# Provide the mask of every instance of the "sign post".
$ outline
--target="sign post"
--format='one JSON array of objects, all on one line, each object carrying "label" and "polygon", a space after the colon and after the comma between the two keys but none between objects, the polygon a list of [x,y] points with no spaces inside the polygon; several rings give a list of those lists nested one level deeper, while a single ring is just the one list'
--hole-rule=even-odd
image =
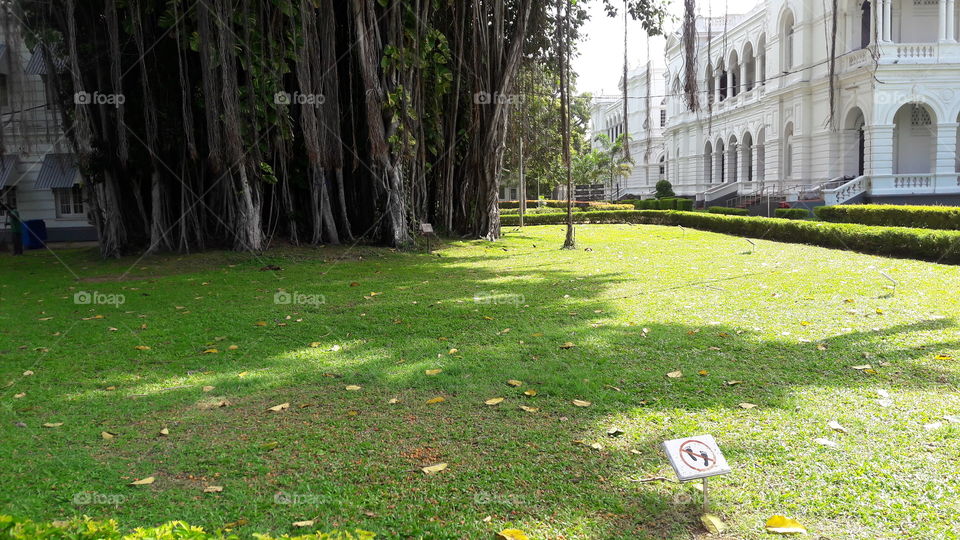
[{"label": "sign post", "polygon": [[680,482],[702,479],[703,485],[703,508],[705,514],[708,509],[708,478],[717,475],[729,474],[731,470],[712,435],[701,435],[682,439],[668,440],[663,443],[663,448]]},{"label": "sign post", "polygon": [[436,236],[433,228],[431,223],[420,223],[420,231],[423,236],[427,238],[427,244],[428,252],[432,252],[431,245],[431,237]]}]

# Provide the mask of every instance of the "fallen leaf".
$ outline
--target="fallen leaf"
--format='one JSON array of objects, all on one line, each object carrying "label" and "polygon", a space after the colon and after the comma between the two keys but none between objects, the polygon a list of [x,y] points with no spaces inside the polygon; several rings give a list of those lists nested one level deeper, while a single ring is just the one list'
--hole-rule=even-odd
[{"label": "fallen leaf", "polygon": [[681,370],[671,372],[667,373],[667,377],[670,378],[679,378],[683,375]]},{"label": "fallen leaf", "polygon": [[26,395],[25,391],[20,393],[18,393],[13,396],[15,399],[19,399],[25,397]]},{"label": "fallen leaf", "polygon": [[165,427],[159,431],[159,435],[162,436],[169,436],[169,429]]},{"label": "fallen leaf", "polygon": [[848,433],[847,429],[838,422],[834,420],[828,423],[828,427],[838,432],[843,433]]},{"label": "fallen leaf", "polygon": [[831,440],[824,438],[817,438],[813,440],[818,444],[832,448],[834,448],[839,447],[837,443]]},{"label": "fallen leaf", "polygon": [[426,404],[435,404],[440,403],[445,401],[445,398],[441,396],[437,396],[439,397],[432,398],[426,401]]},{"label": "fallen leaf", "polygon": [[349,385],[345,387],[345,390],[350,391],[358,391],[362,388],[360,386],[356,385]]},{"label": "fallen leaf", "polygon": [[748,409],[746,410],[752,409],[757,407],[757,405],[745,402],[744,403],[740,403],[738,406],[743,409]]},{"label": "fallen leaf", "polygon": [[219,493],[223,491],[223,487],[221,486],[208,486],[202,491],[205,493]]},{"label": "fallen leaf", "polygon": [[936,422],[926,424],[922,427],[927,430],[930,431],[938,429],[942,427],[943,427],[943,423],[938,421]]},{"label": "fallen leaf", "polygon": [[42,424],[43,427],[48,428],[55,428],[59,427],[63,425],[63,422],[58,422],[56,423],[46,423]]},{"label": "fallen leaf", "polygon": [[524,395],[528,396],[529,397],[533,397],[537,395],[538,391],[534,389],[530,389],[525,391],[524,390]]},{"label": "fallen leaf", "polygon": [[427,369],[429,370],[425,370],[425,374],[429,376],[437,375],[443,371],[442,369]]},{"label": "fallen leaf", "polygon": [[210,348],[212,349],[208,349],[204,350],[202,354],[219,354],[219,350],[214,348]]},{"label": "fallen leaf", "polygon": [[314,526],[315,522],[314,520],[306,520],[302,521],[292,522],[292,526],[300,528],[310,527]]},{"label": "fallen leaf", "polygon": [[440,463],[435,465],[424,467],[421,469],[425,474],[432,475],[444,470],[448,467],[448,463]]},{"label": "fallen leaf", "polygon": [[277,412],[288,409],[290,407],[290,403],[286,402],[288,403],[283,403],[269,408],[270,411]]},{"label": "fallen leaf", "polygon": [[234,350],[238,350],[239,348],[239,346],[235,345],[229,345],[227,349],[232,351]]},{"label": "fallen leaf", "polygon": [[310,343],[310,345],[311,348],[317,348],[321,346],[323,344],[320,342],[314,342]]},{"label": "fallen leaf", "polygon": [[710,514],[703,514],[700,519],[703,525],[710,534],[720,534],[726,530],[727,526],[721,519],[714,515]]},{"label": "fallen leaf", "polygon": [[400,400],[397,398],[393,398],[388,401],[389,404],[394,404],[399,403]]},{"label": "fallen leaf", "polygon": [[268,451],[272,450],[278,447],[280,442],[274,441],[263,444],[259,447],[261,450]]},{"label": "fallen leaf", "polygon": [[606,432],[608,436],[615,437],[619,436],[625,433],[624,431],[616,427],[610,427]]},{"label": "fallen leaf", "polygon": [[516,529],[506,529],[499,532],[496,536],[498,540],[528,540],[528,536],[520,530]]},{"label": "fallen leaf", "polygon": [[101,438],[105,440],[109,440],[115,438],[115,435],[111,433],[106,431],[102,431],[101,434]]},{"label": "fallen leaf", "polygon": [[949,423],[960,423],[960,416],[943,416],[942,418]]},{"label": "fallen leaf", "polygon": [[210,392],[216,388],[213,386],[211,386],[207,385],[209,386],[204,386],[202,390],[204,391],[202,392]]},{"label": "fallen leaf", "polygon": [[518,387],[523,385],[523,382],[518,380],[508,380],[507,383],[510,386],[514,387]]},{"label": "fallen leaf", "polygon": [[31,370],[26,370],[28,371],[24,371],[22,375],[25,376],[30,376],[34,375],[34,372]]},{"label": "fallen leaf", "polygon": [[887,408],[891,407],[894,403],[892,399],[886,398],[882,398],[884,399],[878,399],[877,402],[880,406]]},{"label": "fallen leaf", "polygon": [[453,355],[459,352],[458,349],[454,348],[451,348],[448,352],[449,355]]},{"label": "fallen leaf", "polygon": [[591,406],[592,403],[588,401],[575,399],[571,402],[576,406],[581,407],[587,407]]},{"label": "fallen leaf", "polygon": [[944,354],[937,354],[935,357],[936,360],[951,360],[954,358],[950,355]]},{"label": "fallen leaf", "polygon": [[134,349],[142,351],[146,351],[151,349],[150,348],[149,346],[141,345],[137,345],[139,346],[135,346]]},{"label": "fallen leaf", "polygon": [[765,527],[768,532],[780,534],[806,534],[806,529],[797,521],[781,515],[775,515],[767,520]]},{"label": "fallen leaf", "polygon": [[698,370],[698,375],[702,376],[706,376],[710,373],[706,370],[700,370],[699,372]]},{"label": "fallen leaf", "polygon": [[733,386],[741,384],[743,384],[743,381],[737,380],[730,380],[725,382],[725,384],[728,386]]},{"label": "fallen leaf", "polygon": [[599,451],[603,449],[602,445],[599,443],[594,443],[589,445],[590,448],[594,449]]},{"label": "fallen leaf", "polygon": [[851,366],[852,369],[857,370],[871,370],[872,366],[869,364],[864,364],[866,365]]},{"label": "fallen leaf", "polygon": [[575,347],[575,344],[571,342],[565,342],[559,347],[562,349],[570,349]]},{"label": "fallen leaf", "polygon": [[246,377],[249,373],[250,372],[245,371],[244,372],[240,372],[238,375],[238,377],[242,378]]},{"label": "fallen leaf", "polygon": [[485,404],[489,406],[494,406],[504,401],[504,398],[498,397],[496,398],[492,398],[485,401]]},{"label": "fallen leaf", "polygon": [[539,408],[526,406],[524,405],[520,405],[519,408],[529,413],[534,413],[539,411]]},{"label": "fallen leaf", "polygon": [[265,321],[258,321],[254,324],[259,327],[263,327],[267,326],[267,322]]},{"label": "fallen leaf", "polygon": [[152,477],[147,477],[142,479],[131,482],[129,485],[133,486],[148,485],[155,483],[155,478],[151,476]]}]

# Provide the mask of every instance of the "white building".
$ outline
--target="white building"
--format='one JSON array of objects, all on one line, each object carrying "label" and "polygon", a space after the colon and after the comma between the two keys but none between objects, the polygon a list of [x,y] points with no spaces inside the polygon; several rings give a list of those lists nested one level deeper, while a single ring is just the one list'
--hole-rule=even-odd
[{"label": "white building", "polygon": [[[665,68],[650,61],[628,71],[627,106],[630,152],[634,165],[630,176],[624,179],[615,179],[606,186],[607,199],[617,199],[629,196],[643,196],[652,194],[657,181],[666,177],[666,160],[663,144],[663,129],[666,125],[667,103],[665,96]],[[597,135],[604,135],[613,142],[624,132],[624,113],[622,97],[598,96],[591,105],[590,137],[595,141]],[[622,76],[619,85],[622,94],[623,82]]]},{"label": "white building", "polygon": [[[4,25],[0,25],[0,118],[2,122],[2,151],[0,155],[0,196],[6,205],[17,209],[23,220],[44,220],[49,241],[81,241],[96,240],[96,230],[88,223],[85,205],[79,183],[81,178],[59,120],[59,112],[49,105],[46,92],[46,67],[41,54],[33,54],[25,46],[13,47],[22,41],[2,35]],[[8,218],[0,206],[0,230],[5,235],[8,230],[3,228]]]},{"label": "white building", "polygon": [[805,0],[770,0],[745,14],[697,20],[696,65],[700,106],[692,111],[686,107],[680,84],[685,66],[681,35],[669,36],[666,52],[670,93],[665,137],[668,177],[678,195],[695,196],[707,204],[732,203],[747,205],[761,196],[824,198],[828,204],[858,201],[931,203],[960,201],[957,155],[958,116],[960,112],[960,13],[953,0],[868,0],[842,0],[838,3],[833,118],[830,105],[830,59],[832,16],[828,3]]}]

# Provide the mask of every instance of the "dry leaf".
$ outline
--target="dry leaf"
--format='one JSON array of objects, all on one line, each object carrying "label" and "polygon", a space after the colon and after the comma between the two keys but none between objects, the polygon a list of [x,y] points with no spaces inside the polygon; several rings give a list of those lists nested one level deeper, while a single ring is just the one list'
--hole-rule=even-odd
[{"label": "dry leaf", "polygon": [[159,435],[162,436],[168,436],[169,434],[169,429],[165,427],[159,431]]},{"label": "dry leaf", "polygon": [[720,534],[726,530],[727,526],[721,519],[714,515],[710,514],[703,514],[700,519],[703,525],[710,534]]},{"label": "dry leaf", "polygon": [[18,393],[13,396],[15,399],[19,399],[25,397],[26,395],[25,391],[20,393]]},{"label": "dry leaf", "polygon": [[204,350],[202,354],[218,354],[220,350],[213,348],[209,349]]},{"label": "dry leaf", "polygon": [[516,529],[506,529],[496,534],[496,538],[499,540],[528,540],[528,536],[520,530]]},{"label": "dry leaf", "polygon": [[824,438],[817,438],[813,441],[821,445],[826,446],[831,448],[835,448],[839,446],[838,445],[837,443],[831,440]]},{"label": "dry leaf", "polygon": [[26,370],[28,371],[24,371],[22,375],[25,376],[30,376],[34,375],[34,372],[31,370]]},{"label": "dry leaf", "polygon": [[526,406],[524,405],[520,405],[520,409],[524,410],[525,412],[534,413],[539,411],[539,408]]},{"label": "dry leaf", "polygon": [[938,429],[942,427],[943,427],[943,423],[938,421],[936,422],[926,424],[922,427],[927,430],[930,431]]},{"label": "dry leaf", "polygon": [[310,343],[310,345],[311,348],[317,348],[321,346],[323,344],[320,342],[314,342]]},{"label": "dry leaf", "polygon": [[537,395],[538,394],[537,390],[533,389],[529,389],[529,390],[524,391],[524,395],[528,396],[529,397],[533,397]]},{"label": "dry leaf", "polygon": [[306,520],[304,521],[300,521],[294,522],[293,521],[292,526],[299,528],[311,527],[314,526],[315,522],[314,520]]},{"label": "dry leaf", "polygon": [[508,380],[507,383],[510,386],[514,387],[518,387],[523,385],[523,382],[518,380]]},{"label": "dry leaf", "polygon": [[591,402],[583,400],[576,400],[576,399],[571,402],[576,406],[581,407],[587,407],[591,406]]},{"label": "dry leaf", "polygon": [[211,386],[207,385],[209,386],[204,386],[202,390],[204,391],[202,392],[210,392],[216,388],[213,386]]},{"label": "dry leaf", "polygon": [[135,346],[134,349],[142,351],[146,351],[151,349],[150,348],[149,346],[141,345],[137,345],[139,346]]},{"label": "dry leaf", "polygon": [[454,348],[451,348],[448,352],[449,355],[453,355],[459,352],[458,349]]},{"label": "dry leaf", "polygon": [[232,351],[234,350],[238,350],[239,348],[239,346],[235,345],[229,345],[227,349]]},{"label": "dry leaf", "polygon": [[223,491],[223,487],[221,486],[208,486],[202,491],[205,493],[219,493]]},{"label": "dry leaf", "polygon": [[425,474],[432,475],[444,470],[448,467],[448,463],[440,463],[435,465],[424,467],[421,469]]},{"label": "dry leaf", "polygon": [[349,385],[345,387],[345,390],[350,391],[358,391],[362,388],[360,386],[356,385]]},{"label": "dry leaf", "polygon": [[765,527],[768,532],[780,534],[806,534],[806,529],[797,521],[780,515],[776,515],[767,520]]},{"label": "dry leaf", "polygon": [[389,404],[394,404],[399,403],[400,400],[397,398],[393,398],[388,401]]},{"label": "dry leaf", "polygon": [[683,375],[681,370],[671,372],[667,373],[667,377],[670,378],[679,378]]},{"label": "dry leaf", "polygon": [[937,354],[935,357],[936,360],[952,360],[953,358],[952,356],[945,354]]},{"label": "dry leaf", "polygon": [[700,370],[699,372],[698,370],[698,375],[702,376],[706,376],[710,373],[706,370]]},{"label": "dry leaf", "polygon": [[59,427],[63,425],[63,422],[58,422],[56,423],[46,423],[42,424],[43,427],[48,428],[55,428]]},{"label": "dry leaf", "polygon": [[828,423],[828,427],[838,432],[843,433],[848,433],[847,429],[838,422],[834,420]]},{"label": "dry leaf", "polygon": [[625,433],[624,432],[624,431],[616,427],[610,427],[606,432],[608,436],[615,437],[619,436]]},{"label": "dry leaf", "polygon": [[246,377],[249,373],[250,372],[245,371],[244,372],[240,372],[238,375],[238,377],[242,378]]},{"label": "dry leaf", "polygon": [[106,431],[102,431],[101,434],[102,439],[107,440],[109,440],[115,438],[115,435],[111,433]]},{"label": "dry leaf", "polygon": [[286,402],[288,403],[283,403],[269,408],[268,410],[275,412],[277,412],[285,410],[289,408],[290,407],[290,403]]},{"label": "dry leaf", "polygon": [[429,376],[437,375],[443,371],[442,369],[428,369],[430,370],[425,370],[425,374]]},{"label": "dry leaf", "polygon": [[951,416],[947,415],[949,416],[943,416],[942,418],[949,423],[960,423],[960,416]]},{"label": "dry leaf", "polygon": [[857,370],[868,370],[872,369],[872,367],[869,363],[865,365],[851,366],[852,369]]},{"label": "dry leaf", "polygon": [[433,398],[426,401],[427,404],[435,404],[440,403],[445,401],[444,397],[439,396],[434,398]]},{"label": "dry leaf", "polygon": [[147,477],[142,479],[131,482],[129,485],[133,486],[148,485],[155,483],[155,478],[151,476],[152,477]]},{"label": "dry leaf", "polygon": [[496,398],[492,398],[485,401],[485,405],[492,406],[497,405],[505,400],[503,399],[505,398],[498,397]]},{"label": "dry leaf", "polygon": [[267,326],[267,322],[265,321],[259,321],[254,324],[259,327],[263,327]]},{"label": "dry leaf", "polygon": [[741,384],[743,384],[743,381],[737,380],[730,380],[725,382],[725,384],[728,386],[733,386]]},{"label": "dry leaf", "polygon": [[752,409],[757,407],[757,405],[749,403],[743,402],[745,403],[740,403],[738,406],[743,409]]}]

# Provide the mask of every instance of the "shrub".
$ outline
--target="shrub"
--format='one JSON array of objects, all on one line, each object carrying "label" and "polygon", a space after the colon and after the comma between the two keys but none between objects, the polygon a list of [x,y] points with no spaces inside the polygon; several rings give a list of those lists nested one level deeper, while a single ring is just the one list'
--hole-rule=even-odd
[{"label": "shrub", "polygon": [[804,208],[779,208],[775,210],[775,217],[777,218],[798,220],[805,219],[809,219],[811,215],[809,210]]},{"label": "shrub", "polygon": [[683,199],[677,199],[676,204],[676,209],[680,211],[692,211],[694,206],[694,201],[690,199],[681,198]]},{"label": "shrub", "polygon": [[737,208],[717,206],[707,208],[708,213],[717,214],[739,216],[747,216],[749,213],[747,209],[741,208]]},{"label": "shrub", "polygon": [[659,199],[671,197],[675,197],[675,193],[672,189],[672,185],[669,181],[665,180],[661,180],[656,183],[655,188],[655,197]]},{"label": "shrub", "polygon": [[[86,517],[73,519],[69,521],[35,522],[28,519],[21,519],[6,515],[0,515],[0,539],[32,540],[37,539],[110,540],[229,540],[240,538],[235,533],[207,532],[199,527],[192,526],[180,521],[173,521],[160,526],[136,528],[131,534],[122,534],[115,520],[103,521],[96,521]],[[372,540],[376,535],[365,531],[357,530],[352,532],[341,531],[321,532],[292,537],[286,535],[276,538],[266,535],[252,535],[259,540],[277,540],[281,539],[300,540]]]},{"label": "shrub", "polygon": [[[527,200],[527,208],[529,209],[538,207],[541,201],[545,207],[546,207],[567,209],[567,200],[545,200],[542,201],[532,200]],[[519,208],[519,201],[500,201],[498,205],[500,209],[510,209]],[[573,201],[573,206],[582,208],[587,206],[590,203],[581,201]]]},{"label": "shrub", "polygon": [[[525,215],[543,214],[560,213],[560,212],[565,213],[567,208],[545,207],[528,207],[526,210]],[[501,215],[519,215],[519,208],[500,209]],[[577,212],[582,211],[582,209],[574,207],[572,212]],[[631,209],[631,207],[626,209]]]},{"label": "shrub", "polygon": [[878,205],[869,204],[867,205],[845,205],[816,207],[814,211],[818,219],[825,221],[840,223],[856,223],[866,225],[908,227],[933,229],[960,230],[960,207],[936,206]]},{"label": "shrub", "polygon": [[630,204],[618,204],[603,202],[589,202],[587,206],[587,210],[631,210],[635,209],[634,205]]},{"label": "shrub", "polygon": [[636,209],[640,209],[651,210],[658,209],[658,201],[655,199],[646,199],[648,200],[643,200],[639,202],[639,207]]},{"label": "shrub", "polygon": [[663,198],[658,200],[658,204],[657,208],[660,210],[672,210],[676,208],[676,200],[672,198]]},{"label": "shrub", "polygon": [[[936,230],[896,227],[885,227],[840,223],[831,223],[803,220],[789,220],[772,218],[719,215],[700,212],[635,210],[610,212],[582,212],[575,215],[574,220],[578,223],[627,223],[681,226],[729,234],[778,241],[816,245],[829,248],[848,250],[887,256],[906,257],[949,263],[960,264],[960,251],[953,248],[960,243],[960,231]],[[561,214],[532,216],[527,223],[531,225],[565,224],[565,216]],[[516,225],[516,217],[510,216],[501,220],[504,226]]]}]

